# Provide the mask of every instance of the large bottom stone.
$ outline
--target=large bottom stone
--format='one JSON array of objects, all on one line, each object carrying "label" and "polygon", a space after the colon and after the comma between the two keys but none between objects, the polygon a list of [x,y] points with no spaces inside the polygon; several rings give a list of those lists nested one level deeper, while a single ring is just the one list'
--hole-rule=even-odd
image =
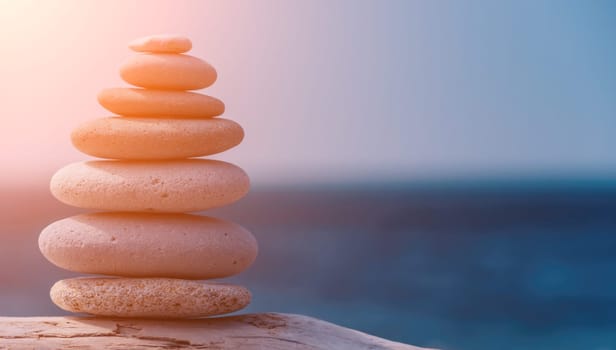
[{"label": "large bottom stone", "polygon": [[45,228],[39,238],[39,247],[45,257],[60,268],[83,273],[131,277],[160,277],[202,280],[227,277],[244,271],[255,260],[257,253],[257,241],[251,233],[237,224],[210,217],[184,214],[111,213],[89,213],[75,216],[54,222]]}]

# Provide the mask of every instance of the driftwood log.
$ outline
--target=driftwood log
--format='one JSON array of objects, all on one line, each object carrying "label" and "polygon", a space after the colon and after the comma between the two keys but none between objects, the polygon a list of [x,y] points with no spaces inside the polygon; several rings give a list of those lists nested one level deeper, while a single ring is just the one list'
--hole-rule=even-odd
[{"label": "driftwood log", "polygon": [[0,349],[172,349],[345,349],[376,349],[419,350],[423,349],[414,346],[393,342],[306,316],[274,313],[265,313],[195,320],[157,320],[75,317],[0,317]]}]

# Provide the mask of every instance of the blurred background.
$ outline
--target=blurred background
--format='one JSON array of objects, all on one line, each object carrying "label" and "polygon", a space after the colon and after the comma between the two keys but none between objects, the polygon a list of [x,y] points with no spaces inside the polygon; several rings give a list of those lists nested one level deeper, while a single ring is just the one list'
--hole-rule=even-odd
[{"label": "blurred background", "polygon": [[49,287],[58,279],[76,275],[51,266],[38,252],[37,239],[40,230],[52,221],[84,211],[55,202],[47,188],[50,175],[69,162],[89,159],[72,148],[68,134],[80,122],[110,114],[97,104],[96,95],[101,88],[127,85],[119,78],[118,67],[130,53],[126,44],[136,37],[158,33],[179,33],[193,38],[193,53],[217,67],[220,80],[202,92],[222,98],[228,108],[225,117],[238,121],[247,130],[244,144],[217,157],[240,165],[251,175],[253,190],[242,202],[206,213],[235,221],[252,230],[260,243],[260,256],[251,269],[232,279],[250,287],[255,296],[249,312],[272,311],[302,313],[393,340],[445,349],[616,349],[616,151],[616,3],[612,1],[366,1],[362,0],[306,1],[156,1],[0,0],[0,121],[0,180],[0,316],[64,315],[48,298]]}]

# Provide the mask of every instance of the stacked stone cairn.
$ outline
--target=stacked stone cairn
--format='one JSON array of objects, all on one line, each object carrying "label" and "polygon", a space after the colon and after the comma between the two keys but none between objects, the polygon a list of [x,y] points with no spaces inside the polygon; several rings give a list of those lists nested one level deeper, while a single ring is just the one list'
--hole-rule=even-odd
[{"label": "stacked stone cairn", "polygon": [[224,314],[244,308],[251,300],[250,292],[241,286],[205,280],[223,278],[237,274],[248,268],[257,256],[257,242],[251,233],[235,223],[189,213],[227,205],[243,197],[249,191],[249,179],[243,170],[232,164],[217,160],[197,158],[219,153],[238,145],[245,135],[241,126],[230,120],[217,117],[224,112],[224,104],[216,98],[189,91],[205,88],[213,84],[217,77],[215,69],[203,60],[186,54],[193,46],[188,38],[171,35],[157,35],[136,40],[128,46],[137,53],[121,66],[121,78],[137,88],[105,88],[98,96],[99,103],[116,116],[88,121],[74,130],[70,138],[77,149],[89,155],[103,159],[70,164],[59,170],[52,178],[50,188],[55,198],[69,205],[95,211],[59,220],[47,226],[39,237],[39,249],[49,261],[61,268],[79,273],[105,275],[73,278],[56,282],[50,290],[51,300],[64,310],[101,316],[163,318],[193,318]]}]

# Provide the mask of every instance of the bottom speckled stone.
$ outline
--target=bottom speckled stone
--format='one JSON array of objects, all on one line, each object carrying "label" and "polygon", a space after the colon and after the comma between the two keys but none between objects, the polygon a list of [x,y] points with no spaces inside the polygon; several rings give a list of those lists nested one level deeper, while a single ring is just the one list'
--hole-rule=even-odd
[{"label": "bottom speckled stone", "polygon": [[194,318],[225,314],[239,310],[250,304],[251,294],[247,289],[241,286],[220,283],[164,278],[77,278],[62,280],[55,283],[50,292],[51,299],[58,306],[67,311],[104,316],[152,318]]}]

